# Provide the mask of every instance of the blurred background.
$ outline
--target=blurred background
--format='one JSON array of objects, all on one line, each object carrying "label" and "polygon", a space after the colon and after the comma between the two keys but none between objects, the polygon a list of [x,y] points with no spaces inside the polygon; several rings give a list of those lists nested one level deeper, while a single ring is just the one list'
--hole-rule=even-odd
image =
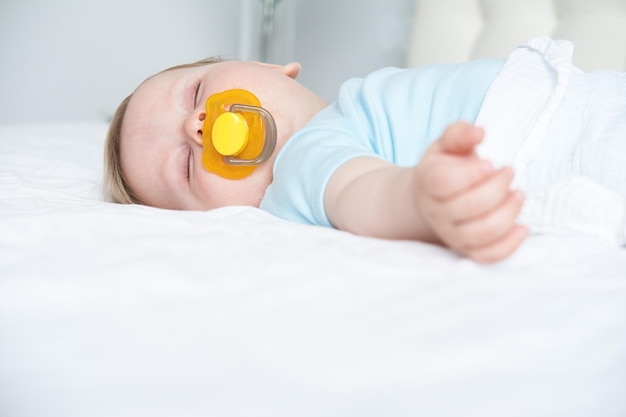
[{"label": "blurred background", "polygon": [[45,122],[107,121],[121,100],[148,76],[167,67],[216,55],[229,59],[260,60],[281,64],[298,60],[304,67],[299,81],[326,99],[333,100],[339,85],[348,78],[362,75],[384,66],[404,66],[414,0],[53,0],[0,0],[0,124],[13,124]]}]

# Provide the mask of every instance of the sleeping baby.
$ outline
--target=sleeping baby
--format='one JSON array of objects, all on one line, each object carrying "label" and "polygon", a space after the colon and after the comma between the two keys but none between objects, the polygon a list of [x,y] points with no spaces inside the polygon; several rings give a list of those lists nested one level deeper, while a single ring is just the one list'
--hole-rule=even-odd
[{"label": "sleeping baby", "polygon": [[215,58],[167,69],[145,80],[118,108],[109,128],[105,152],[105,188],[113,201],[180,210],[205,210],[232,205],[255,206],[287,220],[332,227],[367,236],[394,239],[410,239],[441,244],[481,263],[505,259],[519,247],[529,232],[587,233],[621,245],[625,244],[626,156],[626,74],[610,71],[584,73],[571,64],[572,44],[542,36],[516,49],[507,59],[494,59],[409,69],[385,68],[360,79],[349,80],[341,87],[336,102],[328,103],[296,81],[301,67],[296,63],[280,66],[253,62],[225,61]]}]

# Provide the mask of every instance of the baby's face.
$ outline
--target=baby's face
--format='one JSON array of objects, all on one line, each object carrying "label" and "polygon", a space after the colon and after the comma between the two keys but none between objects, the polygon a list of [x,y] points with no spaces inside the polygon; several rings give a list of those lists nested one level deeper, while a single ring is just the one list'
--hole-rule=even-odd
[{"label": "baby's face", "polygon": [[[259,206],[266,189],[272,181],[272,168],[277,153],[288,139],[314,115],[326,105],[323,100],[294,80],[300,69],[299,64],[292,64],[282,67],[234,61],[227,61],[204,66],[168,71],[157,75],[142,84],[133,95],[127,109],[121,131],[121,163],[125,177],[131,188],[143,203],[152,206],[171,209],[194,210],[204,210],[233,205]],[[206,101],[209,96],[222,91],[236,88],[245,89],[257,96],[264,108],[270,112],[275,120],[278,134],[276,149],[270,160],[261,165],[247,178],[236,180],[228,180],[206,171],[202,164],[202,133]]]}]

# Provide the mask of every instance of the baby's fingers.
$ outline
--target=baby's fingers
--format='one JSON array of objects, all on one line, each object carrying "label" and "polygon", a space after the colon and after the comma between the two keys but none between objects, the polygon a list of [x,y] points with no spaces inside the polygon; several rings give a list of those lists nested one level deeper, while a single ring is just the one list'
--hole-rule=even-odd
[{"label": "baby's fingers", "polygon": [[443,204],[442,208],[447,218],[454,222],[463,222],[483,215],[493,210],[503,202],[510,192],[510,186],[513,179],[513,171],[507,167],[498,171],[473,187],[459,194]]},{"label": "baby's fingers", "polygon": [[523,195],[518,191],[508,193],[509,194],[502,204],[490,212],[482,216],[456,226],[456,242],[452,243],[454,247],[463,253],[470,253],[478,249],[494,243],[503,238],[515,226],[515,221],[519,214],[523,203]]},{"label": "baby's fingers", "polygon": [[422,172],[422,178],[425,188],[430,196],[438,200],[444,200],[449,199],[480,182],[493,173],[493,166],[487,161],[476,158],[448,157],[429,169]]},{"label": "baby's fingers", "polygon": [[502,260],[511,255],[518,248],[528,235],[528,231],[524,226],[518,225],[514,225],[504,236],[488,245],[471,250],[465,255],[477,262],[484,263],[490,263]]},{"label": "baby's fingers", "polygon": [[465,154],[463,155],[473,154],[476,146],[484,139],[484,130],[466,122],[459,121],[450,125],[435,143],[435,147],[444,152],[455,154]]}]

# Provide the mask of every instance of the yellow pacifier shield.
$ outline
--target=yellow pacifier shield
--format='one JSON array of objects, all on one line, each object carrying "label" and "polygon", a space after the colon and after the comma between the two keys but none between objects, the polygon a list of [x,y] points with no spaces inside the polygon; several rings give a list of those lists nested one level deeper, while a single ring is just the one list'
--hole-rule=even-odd
[{"label": "yellow pacifier shield", "polygon": [[240,179],[248,176],[256,169],[256,165],[232,165],[228,163],[226,158],[230,156],[252,160],[260,155],[264,145],[264,130],[262,117],[254,112],[230,112],[231,105],[237,104],[260,107],[260,101],[251,93],[245,90],[233,89],[218,93],[210,96],[206,103],[206,114],[202,131],[203,145],[202,163],[206,170],[228,179]]}]

